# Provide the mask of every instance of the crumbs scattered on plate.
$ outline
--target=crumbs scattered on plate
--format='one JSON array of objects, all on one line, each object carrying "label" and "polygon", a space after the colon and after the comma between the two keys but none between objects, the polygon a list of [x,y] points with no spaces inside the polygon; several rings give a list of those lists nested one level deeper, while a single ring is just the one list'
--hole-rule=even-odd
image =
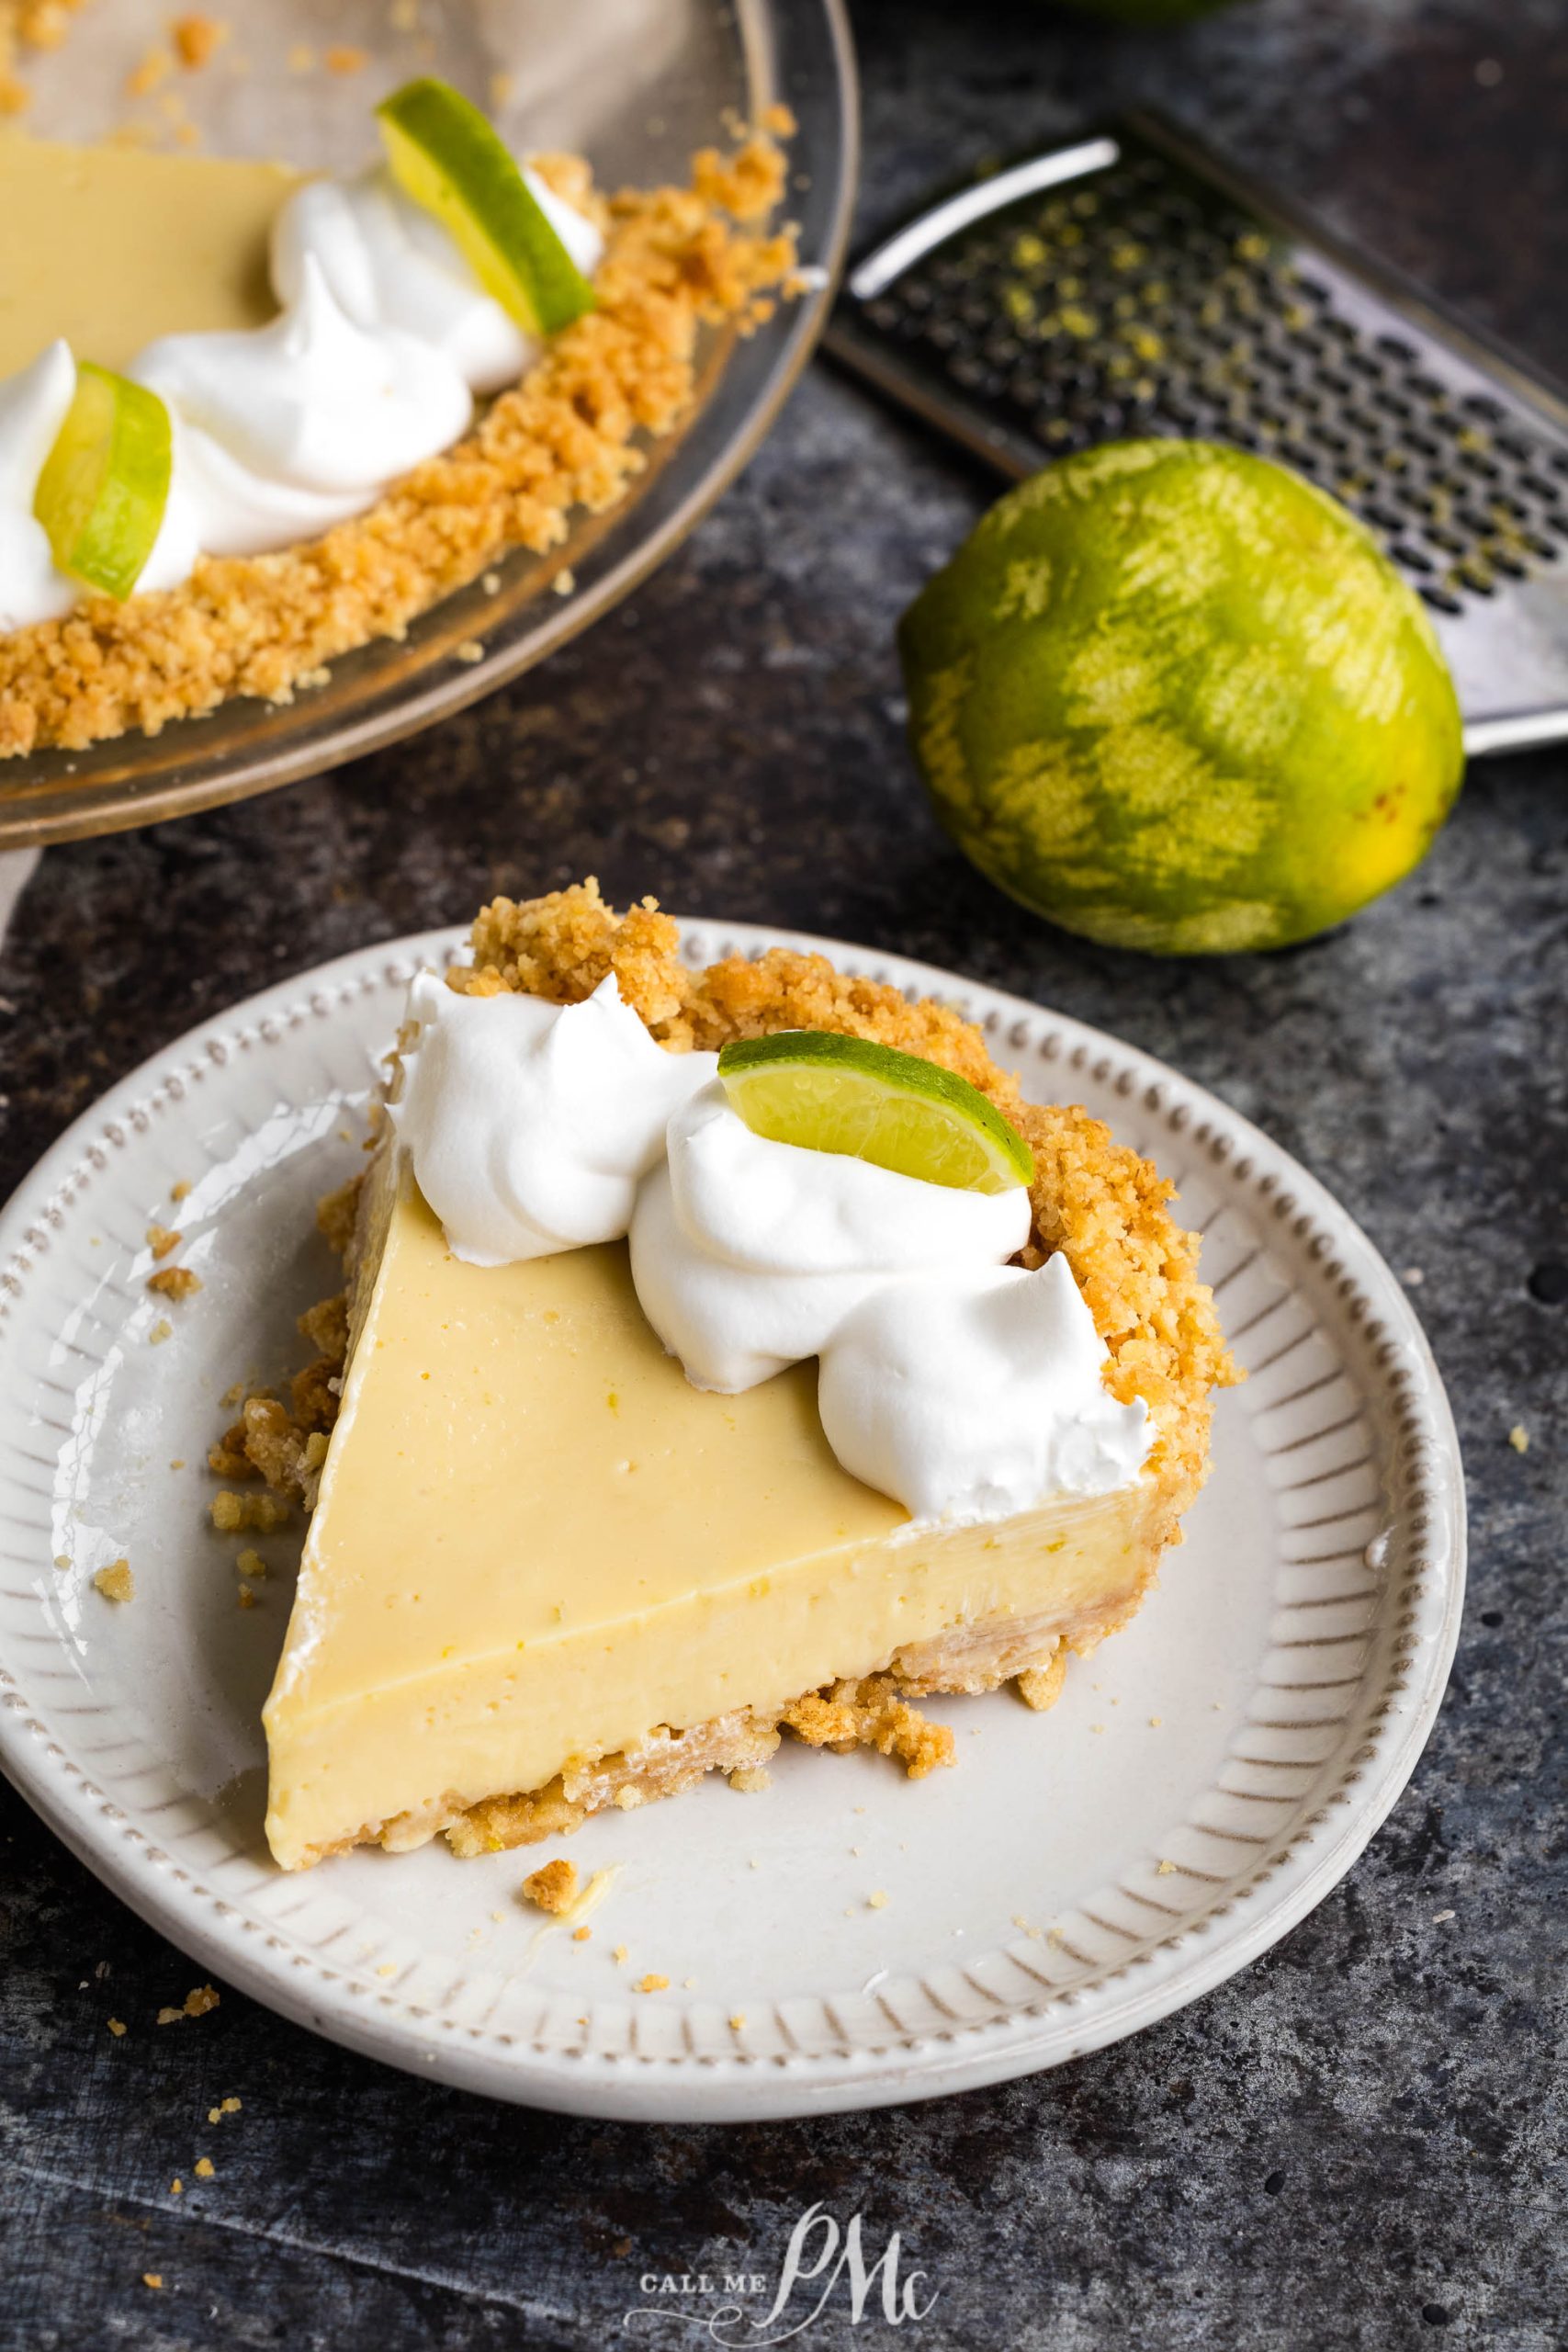
[{"label": "crumbs scattered on plate", "polygon": [[558,1916],[570,1910],[577,1895],[577,1873],[575,1864],[568,1859],[558,1858],[545,1864],[524,1881],[520,1892],[522,1897],[544,1912]]},{"label": "crumbs scattered on plate", "polygon": [[147,1289],[176,1301],[193,1295],[203,1287],[200,1278],[187,1267],[164,1267],[147,1277]]}]

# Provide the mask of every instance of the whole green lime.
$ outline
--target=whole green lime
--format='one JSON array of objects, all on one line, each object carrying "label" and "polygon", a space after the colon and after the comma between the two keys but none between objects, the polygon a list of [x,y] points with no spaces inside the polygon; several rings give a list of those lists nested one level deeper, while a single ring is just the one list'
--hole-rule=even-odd
[{"label": "whole green lime", "polygon": [[1461,716],[1451,679],[1424,607],[1362,526],[1336,502],[1282,467],[1238,450],[1202,443],[1154,440],[1109,445],[1066,458],[1000,500],[907,611],[898,629],[914,752],[947,829],[983,872],[1018,899],[1066,928],[1107,944],[1179,955],[1284,946],[1336,924],[1401,879],[1424,855],[1457,794],[1463,765]]}]

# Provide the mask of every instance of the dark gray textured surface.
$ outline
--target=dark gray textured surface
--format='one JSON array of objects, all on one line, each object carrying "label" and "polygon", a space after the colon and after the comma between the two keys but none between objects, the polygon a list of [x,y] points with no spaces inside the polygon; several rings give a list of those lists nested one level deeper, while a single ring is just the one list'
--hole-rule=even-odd
[{"label": "dark gray textured surface", "polygon": [[[643,2272],[776,2267],[794,2220],[814,2199],[903,2244],[940,2292],[929,2318],[897,2331],[836,2305],[801,2341],[981,2347],[1404,2346],[1437,2336],[1526,2352],[1568,2341],[1562,2312],[1562,2023],[1564,1406],[1568,1406],[1568,1144],[1562,1010],[1568,963],[1568,757],[1478,771],[1422,876],[1344,933],[1280,958],[1172,967],[1086,949],[1033,923],[967,874],[926,818],[901,748],[891,619],[989,494],[986,482],[819,368],[749,475],[678,560],[626,609],[546,669],[431,738],[289,794],[147,834],[50,851],[5,951],[0,1192],[101,1088],[162,1042],[265,981],[372,938],[463,917],[485,891],[540,888],[592,868],[615,895],[653,888],[678,909],[802,924],[931,958],[1070,1009],[1171,1058],[1264,1125],[1339,1193],[1396,1267],[1422,1269],[1417,1300],[1450,1383],[1471,1476],[1474,1580],[1452,1690],[1413,1787],[1349,1881],[1264,1962],[1155,2032],[1053,2075],[940,2105],[810,2125],[649,2132],[506,2111],[355,2061],[230,1994],[208,2018],[155,2028],[200,1973],[134,1921],[0,1790],[0,2347],[442,2347],[701,2343],[691,2324],[623,2331]],[[1019,146],[1123,97],[1155,97],[1568,374],[1568,40],[1558,0],[1269,0],[1175,37],[1111,36],[1032,5],[869,2],[858,10],[867,79],[868,228],[982,151]],[[209,2129],[208,2108],[232,2093],[243,2111]]]}]

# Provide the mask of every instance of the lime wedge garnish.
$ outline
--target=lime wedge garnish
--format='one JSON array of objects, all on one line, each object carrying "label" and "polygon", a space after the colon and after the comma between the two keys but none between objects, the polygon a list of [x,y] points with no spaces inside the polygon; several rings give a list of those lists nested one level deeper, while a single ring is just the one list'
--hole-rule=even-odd
[{"label": "lime wedge garnish", "polygon": [[797,1030],[730,1044],[719,1053],[718,1074],[732,1107],[752,1131],[769,1139],[851,1157],[950,1188],[996,1193],[1030,1182],[1034,1163],[1028,1146],[987,1098],[965,1080],[920,1057],[848,1035]]},{"label": "lime wedge garnish", "polygon": [[140,384],[88,362],[78,363],[75,394],[37,481],[32,511],[48,536],[57,569],[120,602],[130,594],[156,541],[166,506],[172,469],[172,433],[169,413],[161,398]]},{"label": "lime wedge garnish", "polygon": [[542,337],[554,334],[593,307],[593,291],[570,257],[498,133],[479,109],[444,80],[427,77],[411,82],[387,98],[377,110],[392,175],[406,193],[444,224],[484,288],[526,332]]}]

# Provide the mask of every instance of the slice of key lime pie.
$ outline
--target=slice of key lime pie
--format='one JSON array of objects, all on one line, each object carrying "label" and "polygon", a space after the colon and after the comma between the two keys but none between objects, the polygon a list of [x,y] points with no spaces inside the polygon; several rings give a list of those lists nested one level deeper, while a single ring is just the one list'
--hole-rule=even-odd
[{"label": "slice of key lime pie", "polygon": [[465,1856],[537,1838],[685,1788],[713,1769],[751,1786],[785,1730],[817,1747],[875,1746],[918,1773],[952,1759],[952,1736],[910,1702],[1015,1680],[1030,1704],[1049,1706],[1066,1667],[1134,1614],[1207,1470],[1211,1390],[1233,1376],[1191,1239],[1168,1216],[1168,1185],[1082,1111],[1031,1104],[955,1012],[784,950],[692,973],[652,901],[617,919],[591,883],[524,905],[498,899],[475,923],[471,961],[414,984],[367,1178],[324,1208],[347,1253],[348,1293],[304,1319],[324,1351],[282,1403],[255,1397],[213,1458],[225,1476],[254,1472],[314,1507],[288,1639],[266,1713],[271,1849],[288,1869],[366,1840],[401,1849],[440,1832]]}]

